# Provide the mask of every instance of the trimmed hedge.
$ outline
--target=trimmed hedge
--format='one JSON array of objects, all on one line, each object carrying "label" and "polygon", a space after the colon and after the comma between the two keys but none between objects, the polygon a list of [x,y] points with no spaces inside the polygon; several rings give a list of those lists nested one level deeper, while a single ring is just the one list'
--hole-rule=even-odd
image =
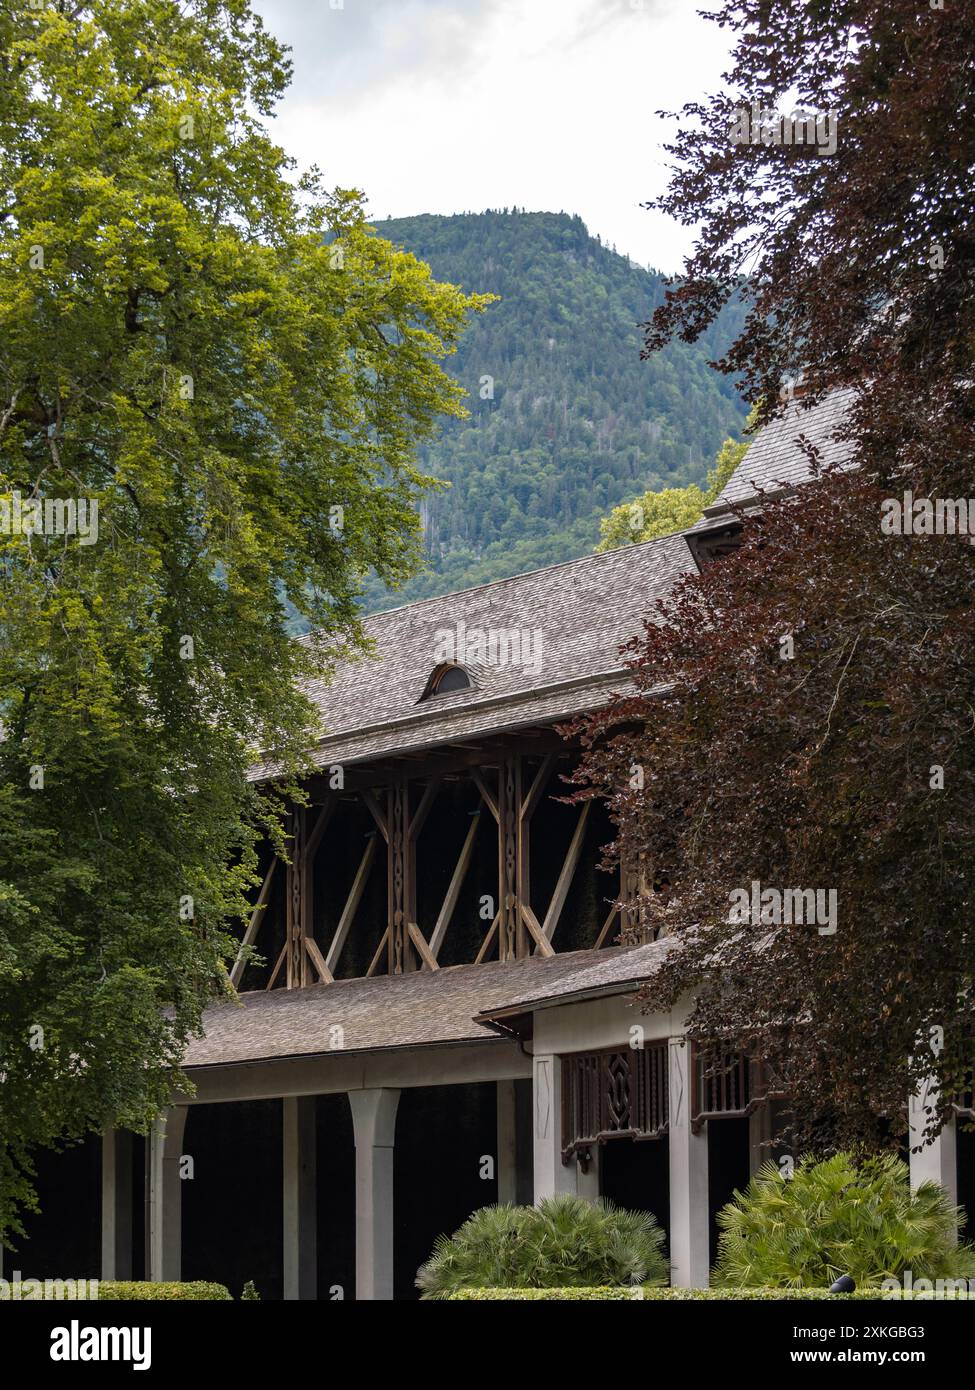
[{"label": "trimmed hedge", "polygon": [[[191,1282],[97,1281],[97,1300],[63,1300],[73,1301],[233,1301],[232,1296],[225,1285],[200,1281]],[[3,1301],[46,1301],[34,1297],[31,1289],[27,1296],[15,1291],[23,1289],[23,1284],[10,1286],[10,1292]]]},{"label": "trimmed hedge", "polygon": [[775,1300],[798,1301],[895,1301],[916,1298],[920,1301],[951,1299],[966,1300],[975,1297],[967,1292],[948,1291],[936,1294],[899,1290],[891,1293],[876,1287],[858,1290],[849,1294],[831,1294],[828,1289],[732,1288],[639,1288],[575,1288],[505,1289],[489,1288],[461,1291],[447,1296],[454,1301],[489,1301],[493,1300],[528,1301],[550,1300],[669,1301],[770,1301]]},{"label": "trimmed hedge", "polygon": [[174,1282],[108,1281],[98,1285],[99,1301],[107,1300],[126,1301],[132,1300],[147,1301],[234,1301],[226,1285],[201,1281]]}]

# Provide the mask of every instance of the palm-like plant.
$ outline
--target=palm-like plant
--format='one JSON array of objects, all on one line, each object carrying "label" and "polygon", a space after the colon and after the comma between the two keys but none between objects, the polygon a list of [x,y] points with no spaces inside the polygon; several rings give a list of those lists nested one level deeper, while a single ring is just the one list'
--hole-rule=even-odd
[{"label": "palm-like plant", "polygon": [[663,1284],[669,1270],[662,1249],[665,1237],[651,1214],[621,1210],[606,1201],[591,1202],[565,1194],[543,1200],[539,1207],[490,1206],[476,1211],[452,1237],[440,1236],[430,1259],[419,1269],[416,1281],[424,1299],[444,1298],[462,1289],[484,1288],[581,1287]]},{"label": "palm-like plant", "polygon": [[928,1182],[911,1191],[908,1165],[893,1154],[863,1158],[845,1152],[820,1162],[805,1158],[796,1165],[792,1178],[784,1178],[773,1161],[764,1165],[745,1190],[719,1212],[719,1250],[713,1283],[737,1287],[825,1287],[842,1274],[851,1275],[858,1285],[874,1285],[910,1270],[914,1278],[967,1278],[975,1276],[975,1246],[956,1244],[958,1229],[964,1215],[939,1185]]}]

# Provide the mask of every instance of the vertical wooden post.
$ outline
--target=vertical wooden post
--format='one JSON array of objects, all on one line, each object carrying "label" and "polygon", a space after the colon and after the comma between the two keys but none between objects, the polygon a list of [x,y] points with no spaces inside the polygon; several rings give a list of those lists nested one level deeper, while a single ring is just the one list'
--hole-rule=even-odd
[{"label": "vertical wooden post", "polygon": [[389,787],[387,817],[388,831],[388,863],[387,886],[388,908],[388,973],[398,974],[415,969],[416,965],[412,944],[409,937],[408,923],[415,918],[415,875],[412,862],[413,857],[409,827],[409,788],[405,778],[397,778]]},{"label": "vertical wooden post", "polygon": [[522,833],[521,808],[521,759],[516,755],[503,759],[500,765],[498,785],[499,837],[499,959],[506,960],[527,955],[526,933],[521,920],[520,903],[527,886],[527,836]]},{"label": "vertical wooden post", "polygon": [[287,941],[286,964],[286,985],[288,989],[296,988],[307,982],[307,969],[303,938],[306,928],[304,896],[305,874],[304,842],[305,838],[305,808],[295,807],[291,815],[291,863],[287,866],[286,883],[286,927]]}]

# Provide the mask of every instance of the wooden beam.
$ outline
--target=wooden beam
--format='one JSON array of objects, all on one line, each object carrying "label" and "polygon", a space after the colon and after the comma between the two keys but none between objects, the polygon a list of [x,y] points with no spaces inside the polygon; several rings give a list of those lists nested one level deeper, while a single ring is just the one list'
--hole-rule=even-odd
[{"label": "wooden beam", "polygon": [[377,838],[374,834],[369,836],[348,896],[328,950],[326,965],[329,971],[334,972],[337,967],[350,927],[362,897],[371,869],[377,845]]},{"label": "wooden beam", "polygon": [[430,781],[425,789],[418,806],[410,822],[409,833],[411,840],[415,842],[423,826],[439,790],[439,778]]},{"label": "wooden beam", "polygon": [[371,790],[366,789],[362,790],[362,798],[387,843],[389,839],[389,829],[386,817],[383,813]]},{"label": "wooden beam", "polygon": [[522,891],[527,878],[527,838],[522,833],[523,825],[520,818],[522,800],[521,785],[521,759],[517,756],[507,757],[499,770],[498,789],[498,905],[501,910],[499,929],[499,958],[505,960],[525,957],[529,952],[522,917],[518,909],[520,900],[529,896]]},{"label": "wooden beam", "polygon": [[522,918],[529,933],[536,945],[536,953],[550,958],[556,954],[545,935],[543,930],[530,906],[525,903],[519,904]]},{"label": "wooden beam", "polygon": [[229,977],[233,987],[237,988],[244,973],[245,963],[243,954],[244,948],[253,945],[260,928],[270,892],[271,885],[278,859],[274,855],[267,871],[241,943],[241,947]]},{"label": "wooden beam", "polygon": [[553,752],[545,755],[528,794],[523,803],[520,814],[522,822],[530,819],[537,807],[538,803],[551,776],[554,766],[558,759],[558,754]]},{"label": "wooden beam", "polygon": [[378,946],[366,973],[366,978],[372,977],[375,973],[379,963],[383,956],[387,954],[387,943],[389,935],[389,929],[387,926],[381,938]]},{"label": "wooden beam", "polygon": [[500,822],[500,815],[497,802],[487,786],[479,768],[473,767],[471,771],[471,777],[481,796],[496,822]]},{"label": "wooden beam", "polygon": [[315,969],[319,975],[321,982],[329,984],[334,983],[334,978],[327,965],[313,937],[305,937],[304,942],[304,947]]},{"label": "wooden beam", "polygon": [[287,956],[289,943],[286,941],[278,957],[270,978],[266,987],[267,990],[272,990],[282,966]]},{"label": "wooden beam", "polygon": [[438,971],[440,967],[436,959],[432,954],[425,939],[416,924],[408,921],[407,928],[409,936],[420,956],[424,966],[431,971]]},{"label": "wooden beam", "polygon": [[543,932],[547,941],[551,941],[558,923],[579,859],[590,809],[592,804],[591,800],[587,800],[583,804],[543,925]]},{"label": "wooden beam", "polygon": [[500,911],[495,916],[492,924],[478,952],[474,963],[479,964],[483,962],[489,951],[497,933],[500,921]]},{"label": "wooden beam", "polygon": [[312,831],[308,838],[305,849],[306,858],[310,860],[314,857],[326,828],[335,810],[336,801],[333,799],[323,805]]},{"label": "wooden beam", "polygon": [[415,917],[412,865],[413,855],[408,833],[409,819],[410,784],[404,779],[399,779],[389,788],[387,814],[388,822],[387,869],[387,926],[389,930],[387,972],[391,975],[398,975],[417,968],[410,946],[408,923]]},{"label": "wooden beam", "polygon": [[286,867],[286,935],[288,946],[286,965],[286,985],[289,989],[299,987],[307,982],[307,960],[301,944],[303,938],[307,933],[307,902],[304,846],[305,842],[306,818],[304,806],[293,806],[291,814],[291,861]]},{"label": "wooden beam", "polygon": [[439,953],[449,924],[455,910],[461,888],[472,858],[474,845],[482,813],[480,807],[473,817],[433,930],[429,943],[431,953],[435,959],[439,957]]},{"label": "wooden beam", "polygon": [[609,914],[602,928],[592,949],[599,950],[603,945],[612,924],[619,915],[619,909],[614,905],[611,909]]}]

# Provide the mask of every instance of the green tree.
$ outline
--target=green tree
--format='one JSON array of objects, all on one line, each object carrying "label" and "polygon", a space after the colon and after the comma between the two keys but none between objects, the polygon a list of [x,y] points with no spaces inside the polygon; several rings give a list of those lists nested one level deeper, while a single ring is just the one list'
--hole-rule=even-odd
[{"label": "green tree", "polygon": [[701,517],[703,510],[717,499],[748,450],[749,442],[727,438],[716,456],[714,468],[708,474],[706,492],[694,483],[682,488],[670,488],[659,491],[649,490],[636,500],[617,507],[600,522],[601,541],[596,548],[597,553],[614,549],[623,545],[646,541],[675,533],[694,525]]},{"label": "green tree", "polygon": [[[425,484],[413,451],[442,414],[462,415],[462,392],[441,367],[469,313],[485,302],[433,281],[430,270],[371,231],[356,192],[324,193],[315,170],[298,181],[264,126],[291,74],[287,56],[243,0],[95,0],[2,8],[0,27],[0,547],[0,1138],[0,1237],[18,1229],[16,1210],[32,1203],[30,1150],[116,1121],[138,1127],[162,1104],[183,1048],[212,992],[227,988],[223,963],[255,876],[255,838],[269,829],[281,847],[281,798],[317,730],[303,686],[325,677],[337,653],[361,645],[355,597],[369,569],[396,584],[418,557],[418,497]],[[276,800],[256,793],[246,774],[259,750],[271,752],[280,778]],[[296,644],[286,630],[293,613],[322,635]]]}]

